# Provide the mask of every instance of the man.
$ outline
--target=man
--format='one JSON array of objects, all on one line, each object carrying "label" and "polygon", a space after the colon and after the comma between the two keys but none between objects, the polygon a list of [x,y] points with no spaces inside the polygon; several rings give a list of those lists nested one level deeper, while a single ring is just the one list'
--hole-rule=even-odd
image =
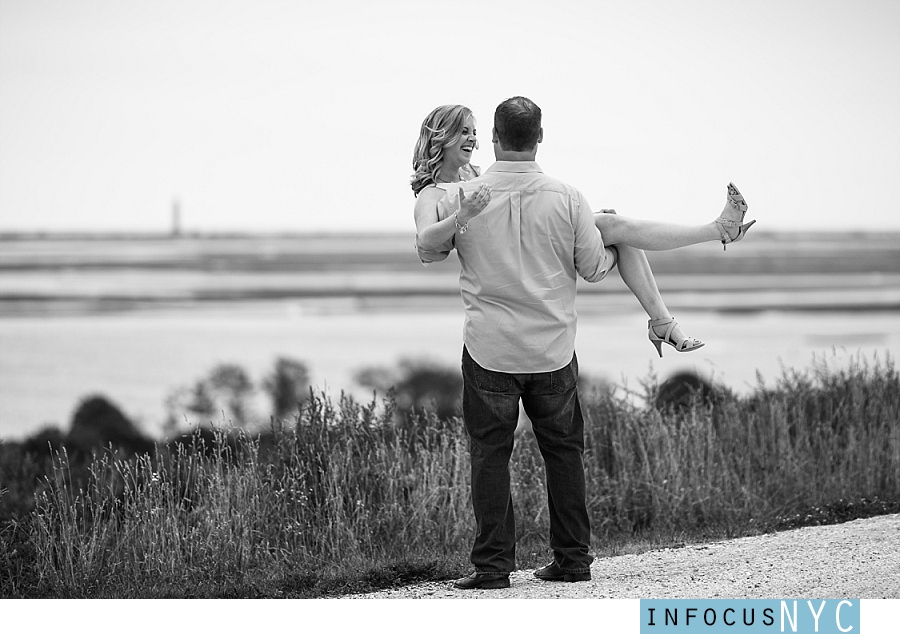
[{"label": "man", "polygon": [[[585,496],[583,419],[577,388],[578,367],[574,349],[576,329],[575,295],[577,275],[592,283],[602,280],[616,264],[617,251],[604,245],[588,203],[577,189],[543,174],[534,159],[543,136],[540,108],[526,97],[512,97],[496,107],[492,136],[496,162],[480,177],[466,183],[465,190],[474,191],[482,182],[490,186],[490,201],[481,213],[457,229],[454,239],[461,266],[460,287],[466,313],[462,367],[464,381],[463,416],[470,439],[472,497],[477,530],[470,558],[476,572],[454,583],[460,589],[509,587],[509,573],[515,569],[515,526],[508,468],[521,400],[545,462],[553,562],[534,573],[539,579],[557,581],[590,580],[590,528]],[[455,212],[448,196],[438,208],[441,220]],[[449,244],[427,259],[443,259],[453,246]]]}]

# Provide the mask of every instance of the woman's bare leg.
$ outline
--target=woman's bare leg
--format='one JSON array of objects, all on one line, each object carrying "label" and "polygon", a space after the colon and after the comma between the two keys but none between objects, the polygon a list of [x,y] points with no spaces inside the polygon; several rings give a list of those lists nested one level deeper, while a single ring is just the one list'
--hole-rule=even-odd
[{"label": "woman's bare leg", "polygon": [[[650,319],[669,319],[671,315],[661,296],[646,255],[643,250],[623,244],[619,244],[615,247],[618,252],[617,268],[623,281],[635,296]],[[672,332],[671,337],[676,343],[684,340],[686,336],[680,325],[676,325]],[[664,336],[666,328],[656,328],[658,336]]]},{"label": "woman's bare leg", "polygon": [[642,250],[619,243],[616,247],[618,254],[617,265],[620,275],[627,286],[635,296],[649,317],[653,319],[667,318],[671,316],[660,294],[650,266],[645,254]]},{"label": "woman's bare leg", "polygon": [[640,249],[654,251],[669,250],[709,241],[722,241],[721,233],[715,222],[694,226],[643,220],[616,215],[613,210],[606,210],[594,214],[595,224],[600,231],[605,245],[626,245]]}]

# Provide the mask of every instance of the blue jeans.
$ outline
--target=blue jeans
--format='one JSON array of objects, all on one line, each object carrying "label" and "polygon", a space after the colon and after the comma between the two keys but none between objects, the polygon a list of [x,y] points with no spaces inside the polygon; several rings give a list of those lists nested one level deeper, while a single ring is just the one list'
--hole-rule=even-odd
[{"label": "blue jeans", "polygon": [[515,521],[510,486],[509,460],[512,452],[518,419],[520,399],[532,423],[533,431],[545,464],[550,524],[550,544],[556,564],[566,573],[588,572],[593,558],[589,553],[590,524],[586,506],[583,462],[584,442],[584,422],[577,390],[578,367],[575,355],[568,365],[556,371],[530,374],[511,374],[488,370],[475,363],[464,346],[462,361],[463,385],[463,415],[470,442],[472,498],[476,523],[476,533],[470,560],[478,572],[507,573],[515,569]]}]

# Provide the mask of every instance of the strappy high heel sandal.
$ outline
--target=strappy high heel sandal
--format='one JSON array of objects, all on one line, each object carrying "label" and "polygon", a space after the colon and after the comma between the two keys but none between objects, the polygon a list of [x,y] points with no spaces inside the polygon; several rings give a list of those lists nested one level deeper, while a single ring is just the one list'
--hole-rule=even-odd
[{"label": "strappy high heel sandal", "polygon": [[[686,337],[682,341],[677,343],[671,339],[671,335],[674,329],[678,324],[672,316],[668,318],[654,319],[648,320],[648,339],[653,343],[656,348],[660,358],[662,358],[662,343],[670,344],[677,352],[687,352],[695,350],[706,345],[701,341],[691,337]],[[656,326],[667,326],[664,337],[660,337],[653,328]]]},{"label": "strappy high heel sandal", "polygon": [[[740,241],[756,220],[743,224],[743,220],[747,210],[748,206],[744,198],[733,183],[729,183],[727,190],[727,198],[725,208],[715,221],[719,226],[722,238],[723,250],[728,243]],[[734,233],[735,227],[738,231]]]}]

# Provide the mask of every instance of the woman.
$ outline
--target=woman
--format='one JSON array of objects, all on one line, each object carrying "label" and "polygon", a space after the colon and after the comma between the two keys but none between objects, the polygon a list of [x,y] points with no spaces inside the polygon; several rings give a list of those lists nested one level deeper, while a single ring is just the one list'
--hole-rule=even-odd
[{"label": "woman", "polygon": [[[468,222],[482,211],[490,200],[490,189],[483,184],[466,196],[458,184],[480,175],[479,169],[470,163],[472,153],[478,147],[474,116],[470,110],[461,104],[436,107],[423,122],[414,152],[411,186],[416,197],[415,218],[417,229],[417,249],[436,250],[453,238],[457,231],[464,232],[468,227]],[[667,250],[707,241],[719,240],[724,244],[741,240],[755,220],[742,225],[747,206],[738,189],[729,183],[725,209],[715,221],[697,227],[635,219],[615,215],[614,210],[602,210],[593,216],[606,246],[615,246],[618,252],[618,267],[622,278],[649,316],[648,337],[662,358],[662,343],[669,344],[681,353],[701,348],[705,343],[686,335],[663,303],[644,250]],[[450,207],[456,211],[441,221],[437,206],[448,192]]]}]

